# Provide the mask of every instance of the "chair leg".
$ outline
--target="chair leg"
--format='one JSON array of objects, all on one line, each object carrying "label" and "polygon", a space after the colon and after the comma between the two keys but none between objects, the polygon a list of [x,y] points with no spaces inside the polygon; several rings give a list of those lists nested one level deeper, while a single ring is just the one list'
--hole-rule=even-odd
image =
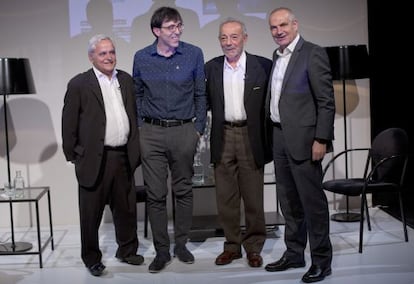
[{"label": "chair leg", "polygon": [[367,200],[365,195],[365,204],[364,206],[366,214],[367,224],[368,230],[371,231],[371,228],[370,217],[368,209],[368,205]]},{"label": "chair leg", "polygon": [[362,194],[361,199],[360,220],[360,224],[359,241],[359,253],[362,253],[363,240],[363,236],[364,224],[363,225],[364,219],[364,212],[366,204],[366,198],[365,194]]},{"label": "chair leg", "polygon": [[408,242],[408,234],[407,230],[406,219],[405,217],[403,203],[402,194],[403,193],[399,192],[399,202],[401,214],[401,217],[403,225],[405,241]]}]

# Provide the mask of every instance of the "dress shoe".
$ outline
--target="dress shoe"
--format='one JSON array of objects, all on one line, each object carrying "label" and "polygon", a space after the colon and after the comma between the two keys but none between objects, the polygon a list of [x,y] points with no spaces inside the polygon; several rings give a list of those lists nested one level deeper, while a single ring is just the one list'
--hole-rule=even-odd
[{"label": "dress shoe", "polygon": [[157,253],[157,255],[149,266],[149,272],[152,273],[157,273],[164,269],[171,261],[171,257],[169,253]]},{"label": "dress shoe", "polygon": [[89,272],[94,276],[101,276],[103,273],[106,267],[100,262],[88,267]]},{"label": "dress shoe", "polygon": [[238,259],[240,259],[242,256],[243,255],[239,252],[233,252],[224,250],[216,259],[215,262],[216,265],[223,265],[230,264],[233,260]]},{"label": "dress shoe", "polygon": [[303,267],[305,266],[305,262],[293,262],[289,260],[284,256],[282,258],[275,262],[268,264],[265,266],[265,270],[271,272],[283,271],[288,269],[291,268],[298,268]]},{"label": "dress shoe", "polygon": [[184,246],[176,246],[174,249],[174,255],[176,258],[177,256],[180,261],[185,263],[190,264],[194,263],[194,257],[192,253]]},{"label": "dress shoe", "polygon": [[123,258],[117,258],[122,262],[124,262],[128,264],[135,265],[139,265],[143,264],[144,260],[144,257],[141,255],[133,255]]},{"label": "dress shoe", "polygon": [[306,283],[311,283],[315,282],[322,281],[326,276],[331,275],[332,271],[331,272],[331,267],[323,267],[316,265],[311,265],[310,269],[306,272],[302,278],[302,281]]},{"label": "dress shoe", "polygon": [[263,263],[263,260],[260,254],[258,253],[252,252],[247,254],[248,263],[250,267],[261,267]]}]

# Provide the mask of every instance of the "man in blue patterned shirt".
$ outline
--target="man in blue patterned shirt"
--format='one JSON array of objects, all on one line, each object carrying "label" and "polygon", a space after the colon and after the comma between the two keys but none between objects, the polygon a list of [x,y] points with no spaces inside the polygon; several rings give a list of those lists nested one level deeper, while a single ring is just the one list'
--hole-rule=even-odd
[{"label": "man in blue patterned shirt", "polygon": [[150,24],[152,32],[156,38],[154,43],[136,52],[133,67],[133,76],[135,83],[136,100],[138,116],[138,125],[140,129],[140,143],[144,183],[148,186],[147,199],[148,211],[156,254],[155,258],[149,267],[149,272],[154,273],[161,271],[171,260],[170,251],[170,242],[168,232],[168,220],[166,203],[168,192],[168,169],[171,173],[171,187],[176,199],[175,229],[175,240],[174,255],[181,261],[187,263],[194,263],[194,257],[186,247],[188,236],[192,221],[193,205],[192,180],[193,170],[193,160],[198,141],[204,130],[206,121],[206,104],[204,62],[204,57],[201,48],[179,40],[184,28],[182,17],[176,9],[169,7],[161,7],[153,13]]}]

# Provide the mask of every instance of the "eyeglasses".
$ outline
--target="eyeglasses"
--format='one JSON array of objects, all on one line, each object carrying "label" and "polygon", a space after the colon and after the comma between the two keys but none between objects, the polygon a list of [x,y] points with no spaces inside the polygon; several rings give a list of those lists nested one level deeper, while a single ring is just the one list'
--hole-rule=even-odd
[{"label": "eyeglasses", "polygon": [[180,33],[184,28],[184,24],[180,23],[176,25],[173,24],[165,27],[160,27],[166,29],[170,32],[174,32],[177,28]]}]

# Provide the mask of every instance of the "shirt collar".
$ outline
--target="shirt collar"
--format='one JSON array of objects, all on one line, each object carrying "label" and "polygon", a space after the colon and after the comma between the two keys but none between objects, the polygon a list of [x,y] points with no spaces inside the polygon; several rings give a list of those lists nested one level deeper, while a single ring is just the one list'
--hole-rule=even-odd
[{"label": "shirt collar", "polygon": [[[150,52],[152,56],[157,55],[158,55],[157,49],[157,45],[158,39],[156,39],[151,46],[150,51]],[[183,50],[182,43],[180,40],[178,47],[175,49],[175,53],[173,54],[178,53],[182,54],[182,48]]]},{"label": "shirt collar", "polygon": [[246,70],[246,54],[244,50],[240,56],[239,60],[237,61],[236,68],[233,68],[229,63],[227,60],[227,59],[224,55],[224,67],[226,68],[233,69],[237,69],[241,68],[242,70]]},{"label": "shirt collar", "polygon": [[[95,74],[98,79],[107,78],[107,76],[100,71],[94,66],[93,65],[93,70]],[[116,69],[115,68],[112,74],[111,79],[117,78],[116,77],[117,73],[118,73]]]},{"label": "shirt collar", "polygon": [[295,38],[282,52],[278,49],[277,48],[277,52],[276,50],[278,56],[285,56],[292,53],[296,46],[299,40],[300,36],[298,33]]}]

